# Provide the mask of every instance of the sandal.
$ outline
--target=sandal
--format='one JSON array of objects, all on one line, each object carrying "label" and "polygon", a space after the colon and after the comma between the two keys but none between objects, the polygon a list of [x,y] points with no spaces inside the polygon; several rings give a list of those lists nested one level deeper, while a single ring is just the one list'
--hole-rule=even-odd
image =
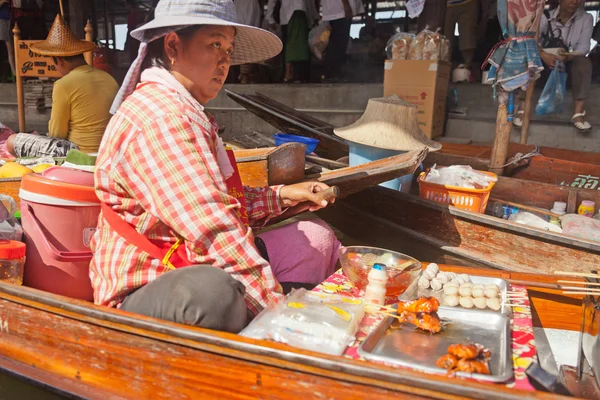
[{"label": "sandal", "polygon": [[571,119],[571,121],[577,130],[581,132],[586,132],[590,130],[591,130],[592,126],[590,123],[584,120],[583,122],[575,122],[574,120],[577,118],[581,117],[585,117],[586,113],[585,111],[582,113],[578,113],[573,115]]},{"label": "sandal", "polygon": [[515,115],[513,119],[513,125],[517,127],[522,127],[523,122],[524,110],[518,110]]}]

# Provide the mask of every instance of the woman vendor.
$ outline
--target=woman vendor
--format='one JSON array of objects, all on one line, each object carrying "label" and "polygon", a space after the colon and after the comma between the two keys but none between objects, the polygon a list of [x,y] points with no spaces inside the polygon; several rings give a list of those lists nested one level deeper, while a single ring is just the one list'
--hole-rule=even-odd
[{"label": "woman vendor", "polygon": [[141,41],[138,53],[113,104],[114,115],[107,128],[99,152],[95,175],[96,193],[103,204],[97,231],[90,244],[95,254],[89,269],[96,303],[171,321],[238,333],[263,308],[282,297],[281,282],[295,282],[316,285],[334,271],[339,244],[330,228],[323,221],[293,223],[264,234],[267,253],[264,258],[255,245],[252,229],[263,226],[270,218],[301,202],[312,202],[312,212],[328,204],[315,194],[328,186],[318,182],[261,188],[242,188],[234,159],[225,149],[219,137],[216,121],[204,112],[203,106],[217,95],[227,77],[230,65],[262,61],[278,54],[283,46],[278,38],[269,32],[236,23],[235,6],[231,0],[161,0],[156,7],[155,19],[132,32],[132,36]]}]

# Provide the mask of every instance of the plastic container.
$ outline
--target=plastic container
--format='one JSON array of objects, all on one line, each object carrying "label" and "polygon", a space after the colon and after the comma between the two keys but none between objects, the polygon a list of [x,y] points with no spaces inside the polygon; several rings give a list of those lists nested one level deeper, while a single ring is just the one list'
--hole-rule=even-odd
[{"label": "plastic container", "polygon": [[578,209],[578,214],[581,215],[588,217],[593,217],[595,210],[595,203],[592,201],[587,200],[583,200],[580,205]]},{"label": "plastic container", "polygon": [[[27,251],[27,266],[25,270],[23,283],[27,286],[62,295],[85,300],[93,300],[93,292],[89,277],[89,265],[93,255],[89,247],[90,239],[96,230],[98,217],[100,212],[100,203],[94,191],[92,173],[74,170],[58,170],[54,172],[47,170],[49,176],[40,176],[36,174],[29,174],[23,178],[20,192],[22,221]],[[89,183],[84,185],[65,181]]]},{"label": "plastic container", "polygon": [[550,211],[555,214],[561,215],[565,215],[566,214],[566,210],[567,204],[564,202],[554,202],[553,208]]},{"label": "plastic container", "polygon": [[21,285],[23,281],[24,268],[26,256],[26,245],[21,242],[9,240],[0,240],[0,281],[14,284]]},{"label": "plastic container", "polygon": [[276,146],[279,146],[285,143],[300,143],[306,145],[305,154],[309,154],[315,151],[318,144],[319,144],[319,140],[311,138],[301,136],[279,133],[274,134],[274,138]]},{"label": "plastic container", "polygon": [[368,275],[375,263],[380,263],[387,266],[387,271],[388,279],[386,287],[388,296],[397,296],[401,294],[414,282],[421,276],[422,272],[421,263],[417,260],[404,254],[380,248],[365,246],[349,246],[340,248],[339,253],[339,259],[344,273],[356,288],[360,290],[364,290],[368,283]]},{"label": "plastic container", "polygon": [[[483,189],[472,189],[438,184],[425,181],[428,172],[424,172],[419,175],[417,180],[419,184],[419,197],[440,203],[454,206],[458,208],[478,213],[484,213],[488,202],[491,191],[496,182],[491,182],[487,188]],[[477,171],[488,175],[496,177],[493,173],[485,171]]]},{"label": "plastic container", "polygon": [[384,305],[387,290],[386,287],[388,279],[387,268],[384,264],[375,263],[369,272],[368,277],[368,284],[365,290],[365,303],[379,305]]},{"label": "plastic container", "polygon": [[[355,166],[405,153],[404,151],[391,150],[378,148],[351,142],[349,144],[349,166]],[[380,186],[404,192],[409,194],[413,178],[413,174],[409,174],[380,184]]]}]

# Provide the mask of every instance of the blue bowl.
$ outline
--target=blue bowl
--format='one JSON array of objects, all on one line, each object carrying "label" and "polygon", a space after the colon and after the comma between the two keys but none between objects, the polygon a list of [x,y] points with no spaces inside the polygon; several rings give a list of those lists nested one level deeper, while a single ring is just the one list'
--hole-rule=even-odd
[{"label": "blue bowl", "polygon": [[279,146],[285,143],[293,143],[293,142],[305,144],[306,145],[305,154],[309,154],[314,152],[319,142],[319,140],[311,138],[306,137],[287,134],[278,133],[273,135],[274,137],[276,146]]}]

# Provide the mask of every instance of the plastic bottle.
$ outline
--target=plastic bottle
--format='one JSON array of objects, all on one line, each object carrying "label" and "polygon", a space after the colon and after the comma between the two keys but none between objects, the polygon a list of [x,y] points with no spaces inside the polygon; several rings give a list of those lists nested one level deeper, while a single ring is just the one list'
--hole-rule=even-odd
[{"label": "plastic bottle", "polygon": [[[550,211],[553,213],[561,216],[566,214],[566,210],[567,204],[564,202],[554,202],[553,208]],[[550,216],[549,223],[559,226],[561,226],[560,220],[559,217]]]},{"label": "plastic bottle", "polygon": [[368,304],[384,305],[386,293],[386,286],[388,278],[386,265],[377,263],[375,263],[368,274],[368,284],[365,290],[365,302]]},{"label": "plastic bottle", "polygon": [[585,200],[583,201],[582,201],[578,209],[578,214],[581,215],[588,217],[593,217],[595,209],[595,204],[593,201]]}]

